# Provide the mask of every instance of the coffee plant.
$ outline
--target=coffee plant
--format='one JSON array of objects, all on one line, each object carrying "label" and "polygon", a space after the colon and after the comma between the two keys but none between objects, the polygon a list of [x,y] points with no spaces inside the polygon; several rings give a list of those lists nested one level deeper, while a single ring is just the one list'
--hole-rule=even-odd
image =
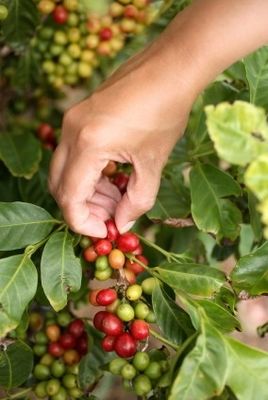
[{"label": "coffee plant", "polygon": [[[55,400],[105,398],[104,388],[118,376],[128,398],[128,390],[140,399],[197,400],[265,400],[268,396],[268,353],[238,341],[232,333],[241,329],[237,308],[239,303],[268,293],[268,122],[268,48],[264,47],[224,71],[196,100],[183,138],[175,147],[164,169],[160,188],[154,207],[136,223],[133,231],[120,235],[113,220],[106,221],[108,234],[106,238],[82,237],[69,229],[47,188],[48,169],[52,153],[58,143],[64,107],[62,101],[72,97],[73,90],[80,89],[86,96],[121,63],[155,37],[189,1],[109,0],[0,0],[0,161],[0,398],[5,399],[45,398]],[[131,167],[111,161],[102,172],[124,193],[126,189]],[[268,322],[258,328],[258,334],[265,339],[268,328]],[[234,263],[233,270],[226,272],[224,261],[231,257]]]}]

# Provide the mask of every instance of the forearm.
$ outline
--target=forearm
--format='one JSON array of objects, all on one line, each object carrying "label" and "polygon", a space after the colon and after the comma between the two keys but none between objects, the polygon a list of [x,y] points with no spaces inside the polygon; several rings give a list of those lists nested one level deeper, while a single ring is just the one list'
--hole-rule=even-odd
[{"label": "forearm", "polygon": [[170,73],[184,74],[189,86],[193,88],[194,92],[198,93],[221,72],[230,65],[268,42],[268,0],[197,0],[177,16],[155,44],[155,49],[163,49],[165,56],[168,60]]}]

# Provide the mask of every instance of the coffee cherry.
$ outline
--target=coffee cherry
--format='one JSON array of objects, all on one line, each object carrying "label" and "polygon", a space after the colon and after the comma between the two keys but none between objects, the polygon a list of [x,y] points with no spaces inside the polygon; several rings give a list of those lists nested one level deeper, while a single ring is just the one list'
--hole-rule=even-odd
[{"label": "coffee cherry", "polygon": [[48,338],[46,334],[42,331],[36,333],[34,339],[35,337],[35,342],[38,344],[47,344],[48,340]]},{"label": "coffee cherry", "polygon": [[126,291],[126,297],[131,301],[135,301],[139,299],[142,295],[142,287],[140,285],[136,284],[129,286]]},{"label": "coffee cherry", "polygon": [[136,27],[136,23],[135,20],[128,18],[123,18],[120,23],[120,27],[122,31],[122,32],[126,33],[130,33],[134,32]]},{"label": "coffee cherry", "polygon": [[93,320],[93,324],[96,329],[100,331],[102,331],[103,328],[102,327],[103,319],[109,315],[110,315],[110,313],[106,311],[100,311],[96,313]]},{"label": "coffee cherry", "polygon": [[76,365],[68,366],[66,370],[68,374],[69,373],[74,374],[74,375],[78,375],[79,373],[79,366],[78,364],[74,364]]},{"label": "coffee cherry", "polygon": [[126,303],[124,303],[119,305],[116,311],[117,315],[120,319],[121,320],[126,322],[130,321],[135,318],[134,317],[135,315],[134,310],[132,306]]},{"label": "coffee cherry", "polygon": [[105,336],[102,340],[101,344],[102,348],[105,352],[110,352],[114,350],[114,346],[116,338],[116,336]]},{"label": "coffee cherry", "polygon": [[121,371],[121,374],[124,379],[128,380],[132,380],[136,376],[137,372],[133,365],[129,364],[124,365]]},{"label": "coffee cherry", "polygon": [[72,27],[74,27],[78,25],[79,23],[79,16],[75,13],[70,12],[68,17],[67,24]]},{"label": "coffee cherry", "polygon": [[65,24],[68,18],[68,11],[65,9],[66,8],[60,5],[59,5],[57,6],[56,6],[52,14],[52,17],[54,21],[58,24]]},{"label": "coffee cherry", "polygon": [[62,360],[55,360],[52,364],[50,369],[52,374],[54,377],[59,378],[64,375],[65,371],[65,366]]},{"label": "coffee cherry", "polygon": [[120,172],[114,176],[113,182],[117,187],[122,194],[124,194],[126,190],[128,184],[129,178],[129,176],[127,174]]},{"label": "coffee cherry", "polygon": [[51,13],[54,10],[55,6],[54,2],[50,0],[41,0],[38,5],[38,9],[42,14],[47,15]]},{"label": "coffee cherry", "polygon": [[60,384],[59,380],[55,379],[51,379],[47,382],[46,387],[46,391],[48,395],[48,396],[52,396],[57,394],[59,391],[61,385]]},{"label": "coffee cherry", "polygon": [[101,41],[103,42],[100,42],[97,48],[97,53],[101,56],[110,56],[112,52],[111,49],[110,42],[106,41]]},{"label": "coffee cherry", "polygon": [[123,379],[122,385],[124,390],[129,392],[133,392],[132,382],[129,380]]},{"label": "coffee cherry", "polygon": [[68,332],[66,332],[62,334],[59,340],[60,345],[66,350],[66,349],[70,349],[74,348],[76,341],[75,337],[70,333]]},{"label": "coffee cherry", "polygon": [[67,391],[66,392],[65,388],[61,387],[60,388],[57,394],[52,396],[51,395],[51,400],[67,400],[68,396]]},{"label": "coffee cherry", "polygon": [[[137,275],[145,271],[145,268],[141,265],[138,263],[134,261],[132,261],[128,259],[125,266],[126,268],[132,271]],[[143,264],[148,265],[148,260],[142,255],[137,255],[136,258],[143,263]]]},{"label": "coffee cherry", "polygon": [[137,352],[134,357],[132,362],[133,362],[134,367],[139,371],[143,371],[148,367],[150,363],[150,359],[149,355],[145,352]]},{"label": "coffee cherry", "polygon": [[158,379],[161,377],[162,373],[161,366],[159,362],[153,361],[149,363],[149,365],[144,372],[144,374],[150,378],[150,379],[155,380],[153,379]]},{"label": "coffee cherry", "polygon": [[107,256],[98,256],[96,260],[95,265],[96,270],[101,271],[103,271],[107,269],[108,267],[109,269],[109,264]]},{"label": "coffee cherry", "polygon": [[127,5],[124,10],[124,17],[129,18],[131,18],[136,19],[138,16],[139,12],[138,10],[134,5],[130,4],[131,5]]},{"label": "coffee cherry", "polygon": [[124,7],[120,4],[116,2],[113,2],[110,6],[109,11],[110,15],[115,18],[120,16],[123,15],[124,9]]},{"label": "coffee cherry", "polygon": [[139,245],[137,247],[132,253],[134,256],[138,256],[142,255],[143,251],[142,245],[139,243]]},{"label": "coffee cherry", "polygon": [[44,356],[40,359],[39,363],[43,365],[50,366],[51,366],[54,361],[54,359],[51,355],[47,353],[48,354],[42,355]]},{"label": "coffee cherry", "polygon": [[83,394],[82,390],[77,387],[73,388],[68,390],[70,391],[68,391],[71,399],[80,399],[83,395]]},{"label": "coffee cherry", "polygon": [[79,362],[80,358],[79,354],[76,350],[72,349],[68,349],[70,350],[65,351],[63,357],[65,364],[70,365],[77,364]]},{"label": "coffee cherry", "polygon": [[83,333],[85,329],[85,327],[84,322],[80,319],[76,319],[69,324],[68,328],[68,332],[76,338],[79,338]]},{"label": "coffee cherry", "polygon": [[123,367],[123,366],[127,364],[127,361],[125,359],[121,358],[117,358],[113,360],[109,363],[109,371],[114,375],[119,375]]},{"label": "coffee cherry", "polygon": [[100,42],[99,36],[94,34],[91,34],[87,36],[86,40],[86,44],[89,49],[96,49],[98,46]]},{"label": "coffee cherry", "polygon": [[144,280],[141,285],[142,287],[142,289],[145,294],[152,295],[152,294],[157,282],[155,278],[153,277],[151,277]]},{"label": "coffee cherry", "polygon": [[88,350],[88,339],[87,334],[88,333],[84,332],[76,344],[76,349],[80,355],[81,356],[87,354]]},{"label": "coffee cherry", "polygon": [[133,337],[137,340],[144,340],[148,338],[149,334],[149,327],[147,323],[145,321],[141,320],[134,320],[131,325],[130,328],[130,332]]},{"label": "coffee cherry", "polygon": [[90,247],[92,243],[89,237],[85,236],[81,236],[83,237],[81,238],[79,244],[81,248],[85,249],[89,247],[89,245]]},{"label": "coffee cherry", "polygon": [[49,124],[47,123],[43,123],[41,124],[40,124],[37,131],[37,135],[40,140],[45,142],[46,141],[52,141],[55,139],[55,135],[53,127]]},{"label": "coffee cherry", "polygon": [[40,382],[35,386],[34,391],[34,392],[37,398],[43,398],[47,397],[46,386],[46,382]]},{"label": "coffee cherry", "polygon": [[64,376],[62,380],[63,385],[68,389],[70,389],[76,387],[77,383],[77,379],[75,375],[71,374],[68,374],[64,375]]},{"label": "coffee cherry", "polygon": [[156,322],[156,318],[154,312],[152,311],[150,311],[145,320],[149,323],[154,323]]},{"label": "coffee cherry", "polygon": [[39,357],[40,357],[46,353],[47,346],[45,345],[39,344],[37,344],[33,346],[33,350],[34,354],[38,356]]},{"label": "coffee cherry", "polygon": [[117,336],[123,333],[124,327],[123,321],[119,319],[116,315],[109,313],[105,316],[104,317],[102,321],[102,330],[106,335],[111,336]]},{"label": "coffee cherry", "polygon": [[143,320],[148,316],[150,311],[150,310],[146,303],[140,302],[136,304],[135,309],[135,317],[139,319]]},{"label": "coffee cherry", "polygon": [[69,312],[65,311],[62,311],[57,314],[57,323],[62,327],[67,327],[71,321],[72,319],[72,317]]},{"label": "coffee cherry", "polygon": [[76,0],[64,0],[63,4],[65,8],[66,9],[70,11],[74,11],[77,10],[78,6],[78,1]]},{"label": "coffee cherry", "polygon": [[117,298],[114,302],[106,307],[106,309],[108,312],[115,313],[118,307],[121,303],[121,301]]},{"label": "coffee cherry", "polygon": [[49,344],[48,349],[49,355],[50,353],[53,357],[58,358],[62,356],[64,352],[64,350],[61,345],[57,342],[53,342]]},{"label": "coffee cherry", "polygon": [[43,322],[44,322],[43,317],[40,313],[34,312],[32,312],[29,317],[29,326],[33,331],[37,331],[42,328]]},{"label": "coffee cherry", "polygon": [[159,362],[161,369],[161,371],[164,372],[168,371],[169,367],[169,362],[166,360],[163,360],[159,361]]},{"label": "coffee cherry", "polygon": [[100,305],[98,304],[96,299],[97,295],[101,290],[102,289],[97,289],[95,290],[90,290],[89,295],[88,293],[88,298],[91,305],[96,306]]},{"label": "coffee cherry", "polygon": [[114,269],[122,269],[125,263],[125,256],[123,252],[121,250],[117,249],[113,249],[110,253],[108,257],[109,262],[110,266]]},{"label": "coffee cherry", "polygon": [[103,41],[110,40],[112,38],[113,34],[112,29],[108,27],[105,27],[101,29],[99,33],[100,39]]},{"label": "coffee cherry", "polygon": [[126,267],[124,270],[125,276],[127,280],[131,285],[136,283],[136,276],[133,271],[129,270]]},{"label": "coffee cherry", "polygon": [[99,256],[107,255],[111,252],[112,248],[112,245],[110,241],[106,239],[100,239],[94,244],[94,248],[96,252]]},{"label": "coffee cherry", "polygon": [[133,0],[133,4],[138,8],[144,8],[149,4],[150,0]]},{"label": "coffee cherry", "polygon": [[119,232],[115,224],[115,222],[111,219],[105,222],[107,230],[107,239],[111,242],[115,241],[118,237],[119,236]]},{"label": "coffee cherry", "polygon": [[[116,162],[112,161],[109,161],[105,168],[102,170],[102,174],[105,176],[110,177],[114,175],[115,174],[117,170],[117,166]],[[114,221],[110,220],[108,221],[112,221],[112,222]],[[110,240],[112,239],[107,238]]]},{"label": "coffee cherry", "polygon": [[113,289],[103,289],[101,290],[100,290],[96,297],[96,300],[98,304],[102,306],[106,306],[112,304],[117,298],[117,292]]},{"label": "coffee cherry", "polygon": [[110,278],[111,278],[113,272],[112,268],[108,267],[110,268],[108,268],[103,271],[95,271],[95,277],[97,280],[104,281],[109,279]]},{"label": "coffee cherry", "polygon": [[150,380],[147,376],[143,375],[140,375],[136,377],[133,383],[133,385],[135,392],[138,396],[146,396],[152,389],[152,385]]},{"label": "coffee cherry", "polygon": [[84,259],[88,262],[95,262],[96,258],[97,260],[98,255],[95,250],[93,246],[89,246],[91,247],[86,248],[83,253],[83,255]]},{"label": "coffee cherry", "polygon": [[53,324],[46,327],[46,335],[51,342],[56,342],[58,341],[61,334],[60,327],[58,325],[54,324]]},{"label": "coffee cherry", "polygon": [[125,358],[127,358],[131,357],[136,353],[137,347],[136,341],[133,338],[129,333],[124,333],[117,337],[114,347],[114,349],[118,356]]},{"label": "coffee cherry", "polygon": [[123,252],[131,252],[135,250],[139,244],[139,239],[134,233],[130,232],[126,232],[118,237],[117,242],[117,248]]},{"label": "coffee cherry", "polygon": [[41,364],[37,364],[34,368],[33,373],[34,377],[39,380],[45,380],[50,376],[50,372],[49,367]]}]

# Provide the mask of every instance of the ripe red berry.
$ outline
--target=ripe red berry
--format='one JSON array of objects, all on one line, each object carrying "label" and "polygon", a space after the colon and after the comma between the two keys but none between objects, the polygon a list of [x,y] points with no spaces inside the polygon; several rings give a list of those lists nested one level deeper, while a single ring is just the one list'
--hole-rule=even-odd
[{"label": "ripe red berry", "polygon": [[52,17],[54,21],[58,24],[63,24],[67,21],[68,17],[68,11],[61,5],[57,5],[59,6],[56,6],[52,14]]},{"label": "ripe red berry", "polygon": [[60,345],[65,349],[71,349],[75,347],[76,341],[75,337],[70,333],[68,332],[66,332],[62,334],[59,341]]},{"label": "ripe red berry", "polygon": [[134,320],[131,325],[130,328],[130,332],[134,339],[139,340],[144,340],[148,338],[149,334],[149,327],[147,323],[145,321],[141,320]]},{"label": "ripe red berry", "polygon": [[75,347],[79,354],[82,356],[86,354],[87,354],[88,350],[88,338],[86,332],[84,332],[80,338],[78,340]]},{"label": "ripe red berry", "polygon": [[112,242],[113,241],[114,241],[118,238],[119,234],[119,232],[116,226],[114,221],[111,219],[106,221],[107,233],[107,239]]},{"label": "ripe red berry", "polygon": [[94,325],[97,330],[102,331],[102,327],[103,319],[110,314],[109,312],[105,311],[100,311],[96,313],[94,317],[93,322]]},{"label": "ripe red berry", "polygon": [[94,306],[98,306],[99,304],[97,302],[96,298],[98,294],[101,290],[102,289],[97,289],[93,290],[90,290],[89,294],[88,295],[88,299],[90,304]]},{"label": "ripe red berry", "polygon": [[111,313],[107,313],[109,314],[103,318],[102,325],[102,330],[106,335],[111,336],[117,336],[123,333],[124,327],[124,325],[122,321],[115,315]]},{"label": "ripe red berry", "polygon": [[99,35],[101,40],[106,41],[111,39],[113,35],[113,33],[111,29],[112,28],[106,27],[105,27],[100,30]]},{"label": "ripe red berry", "polygon": [[96,252],[99,256],[106,255],[107,255],[111,252],[112,248],[112,245],[110,241],[106,239],[100,239],[94,244],[94,248]]},{"label": "ripe red berry", "polygon": [[124,271],[125,275],[127,280],[131,285],[136,283],[136,276],[133,271],[132,271],[127,268],[125,268]]},{"label": "ripe red berry", "polygon": [[114,176],[113,182],[118,188],[122,194],[125,193],[129,179],[129,176],[127,174],[120,172]]},{"label": "ripe red berry", "polygon": [[47,123],[44,123],[40,124],[37,130],[37,135],[40,140],[44,142],[54,142],[55,138],[54,131],[53,127],[49,124]]},{"label": "ripe red berry", "polygon": [[114,350],[114,346],[116,339],[116,337],[114,336],[105,336],[102,341],[101,344],[103,350],[107,352],[110,352]]},{"label": "ripe red berry", "polygon": [[134,256],[142,255],[143,251],[142,245],[139,243],[138,247],[132,252]]},{"label": "ripe red berry", "polygon": [[[141,273],[145,270],[143,266],[138,263],[134,261],[130,261],[128,258],[125,265],[127,269],[132,271],[137,275]],[[139,255],[135,257],[144,264],[147,265],[148,265],[148,261],[147,258],[141,255]]]},{"label": "ripe red berry", "polygon": [[98,304],[102,306],[106,306],[112,304],[117,298],[117,294],[116,290],[112,289],[104,289],[100,290],[96,297],[96,300]]},{"label": "ripe red berry", "polygon": [[95,262],[96,258],[97,260],[98,255],[95,250],[93,246],[89,246],[91,247],[86,248],[83,253],[83,255],[84,259],[88,262]]},{"label": "ripe red berry", "polygon": [[123,252],[131,252],[135,250],[138,247],[139,243],[139,239],[134,233],[130,232],[126,232],[118,237],[117,242],[117,247]]},{"label": "ripe red berry", "polygon": [[50,342],[48,346],[48,353],[54,357],[57,358],[62,356],[64,352],[64,350],[62,346],[61,346],[59,342]]},{"label": "ripe red berry", "polygon": [[128,18],[132,18],[136,19],[138,17],[139,13],[138,9],[135,6],[131,4],[130,4],[126,6],[124,10],[124,17]]},{"label": "ripe red berry", "polygon": [[117,354],[119,357],[128,358],[134,356],[137,350],[137,344],[133,337],[128,333],[123,333],[117,338],[115,342],[114,349]]},{"label": "ripe red berry", "polygon": [[76,319],[69,324],[68,328],[68,332],[76,338],[79,338],[83,333],[85,329],[84,322],[80,319]]}]

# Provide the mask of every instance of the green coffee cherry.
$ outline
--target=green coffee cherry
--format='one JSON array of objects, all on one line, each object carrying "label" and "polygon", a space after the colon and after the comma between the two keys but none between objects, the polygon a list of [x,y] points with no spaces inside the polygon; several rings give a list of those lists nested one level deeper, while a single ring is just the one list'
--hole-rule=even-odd
[{"label": "green coffee cherry", "polygon": [[48,339],[45,333],[41,331],[35,334],[35,340],[36,344],[46,344],[48,343]]},{"label": "green coffee cherry", "polygon": [[154,312],[152,311],[150,311],[145,320],[146,320],[146,322],[150,323],[154,323],[156,322],[156,318]]},{"label": "green coffee cherry", "polygon": [[146,396],[152,389],[152,385],[150,380],[147,376],[140,374],[142,375],[137,376],[134,381],[133,384],[134,389],[136,394],[139,396]]},{"label": "green coffee cherry", "polygon": [[132,362],[135,368],[140,371],[143,371],[149,366],[150,362],[150,358],[148,354],[149,353],[143,352],[137,352],[134,357]]},{"label": "green coffee cherry", "polygon": [[63,377],[62,381],[63,385],[68,389],[70,389],[76,387],[77,383],[77,379],[75,375],[71,374],[67,374]]},{"label": "green coffee cherry", "polygon": [[50,376],[50,372],[49,368],[45,365],[39,364],[37,364],[34,369],[33,374],[34,375],[36,379],[41,380],[45,380]]},{"label": "green coffee cherry", "polygon": [[65,372],[66,368],[64,362],[60,360],[55,360],[51,366],[51,372],[54,377],[59,378],[63,376]]},{"label": "green coffee cherry", "polygon": [[68,392],[71,398],[80,399],[78,398],[82,397],[83,393],[83,391],[77,387],[71,389],[70,388]]},{"label": "green coffee cherry", "polygon": [[8,15],[8,10],[6,6],[4,5],[0,5],[0,21],[2,21],[6,19]]},{"label": "green coffee cherry", "polygon": [[126,322],[130,321],[134,319],[135,315],[133,307],[129,304],[125,303],[123,303],[119,305],[116,311],[117,315],[121,320]]},{"label": "green coffee cherry", "polygon": [[135,316],[137,319],[141,319],[144,320],[148,315],[150,311],[149,307],[145,303],[141,302],[138,302],[135,307]]},{"label": "green coffee cherry", "polygon": [[33,346],[33,350],[34,354],[38,356],[39,357],[43,356],[46,352],[47,350],[47,346],[45,345],[37,344]]},{"label": "green coffee cherry", "polygon": [[98,256],[95,262],[95,267],[97,271],[103,271],[110,267],[109,266],[108,257],[104,256]]},{"label": "green coffee cherry", "polygon": [[142,290],[145,294],[150,295],[152,295],[152,293],[155,287],[157,282],[155,278],[153,277],[151,277],[144,280],[141,285],[142,286]]},{"label": "green coffee cherry", "polygon": [[123,366],[127,364],[127,361],[125,359],[121,358],[117,358],[113,360],[112,360],[109,365],[109,370],[112,374],[117,375],[119,375],[120,374],[123,367]]},{"label": "green coffee cherry", "polygon": [[158,379],[161,377],[162,373],[161,366],[159,362],[153,361],[152,363],[151,361],[149,365],[144,372],[145,375],[149,378],[153,380]]},{"label": "green coffee cherry", "polygon": [[41,364],[50,367],[54,360],[53,356],[51,356],[51,355],[47,353],[48,354],[44,354],[42,358],[40,359],[39,363]]},{"label": "green coffee cherry", "polygon": [[51,395],[51,400],[67,400],[68,396],[66,389],[62,387],[61,386],[57,394],[52,396]]},{"label": "green coffee cherry", "polygon": [[69,312],[65,311],[62,311],[57,314],[57,321],[58,325],[62,326],[63,327],[67,327],[71,321],[72,319],[72,317]]},{"label": "green coffee cherry", "polygon": [[43,398],[47,397],[46,386],[46,382],[40,382],[35,386],[34,391],[35,395],[39,398]]},{"label": "green coffee cherry", "polygon": [[131,301],[137,301],[142,295],[142,288],[141,286],[137,284],[132,284],[134,285],[130,285],[127,290],[126,293],[127,298]]},{"label": "green coffee cherry", "polygon": [[137,372],[133,365],[129,364],[125,364],[127,365],[124,365],[121,371],[121,374],[124,379],[128,380],[132,380],[136,376]]},{"label": "green coffee cherry", "polygon": [[49,396],[53,396],[57,394],[58,393],[61,386],[60,381],[56,379],[51,379],[47,382],[46,387],[46,391],[48,395]]},{"label": "green coffee cherry", "polygon": [[104,281],[109,279],[110,278],[111,278],[113,271],[113,269],[109,267],[109,268],[104,269],[106,270],[100,271],[96,270],[95,273],[95,277],[97,280]]}]

